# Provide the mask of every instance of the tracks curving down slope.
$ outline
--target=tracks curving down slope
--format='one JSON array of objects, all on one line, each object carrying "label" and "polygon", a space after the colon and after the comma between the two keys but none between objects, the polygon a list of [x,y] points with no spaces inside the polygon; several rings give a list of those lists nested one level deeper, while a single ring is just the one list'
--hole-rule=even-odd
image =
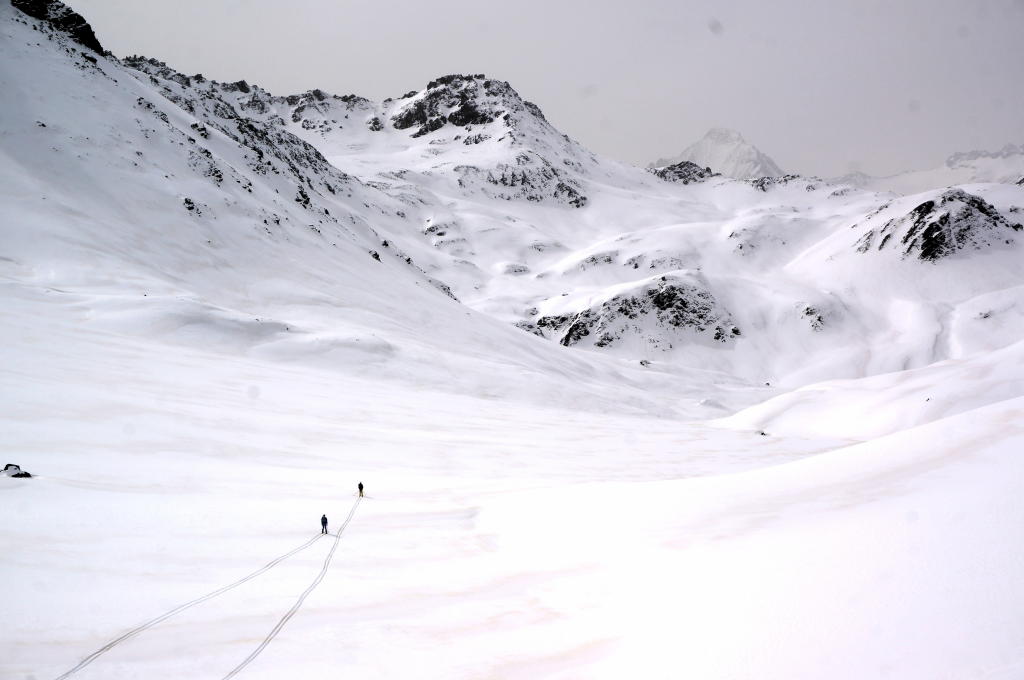
[{"label": "tracks curving down slope", "polygon": [[99,657],[113,648],[152,627],[192,607],[214,598],[253,579],[267,571],[286,559],[308,548],[321,538],[322,534],[318,535],[290,551],[275,558],[259,569],[236,581],[172,609],[130,630],[109,642],[84,658],[75,666],[56,678],[55,680],[64,680],[89,665]]},{"label": "tracks curving down slope", "polygon": [[284,614],[278,622],[252,653],[237,666],[224,676],[223,680],[228,680],[234,677],[253,661],[270,643],[283,628],[286,623],[296,614],[309,594],[318,586],[325,576],[338,545],[343,532],[353,518],[362,497],[358,496],[347,517],[338,530],[335,536],[335,541],[323,564],[321,571],[288,611]]}]

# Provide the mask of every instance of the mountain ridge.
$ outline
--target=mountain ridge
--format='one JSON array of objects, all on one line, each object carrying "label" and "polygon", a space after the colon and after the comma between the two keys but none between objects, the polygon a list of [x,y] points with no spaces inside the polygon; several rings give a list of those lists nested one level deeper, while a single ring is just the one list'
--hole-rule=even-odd
[{"label": "mountain ridge", "polygon": [[[110,147],[130,159],[129,147],[160,142],[164,161],[202,182],[173,201],[198,227],[224,220],[254,223],[266,239],[293,240],[297,228],[318,243],[316,257],[356,256],[402,271],[402,280],[436,289],[490,318],[561,345],[629,359],[720,371],[751,381],[800,384],[815,378],[851,377],[952,357],[947,345],[916,337],[870,366],[833,350],[837,341],[849,345],[849,353],[869,352],[886,338],[891,318],[873,311],[874,284],[855,273],[857,266],[872,269],[880,281],[909,276],[880,253],[858,253],[846,230],[885,208],[888,221],[902,214],[880,205],[882,197],[792,174],[737,182],[688,161],[649,172],[594,155],[548,123],[539,109],[504,82],[479,74],[442,76],[398,98],[374,102],[354,94],[336,95],[319,89],[279,96],[245,80],[223,83],[181,73],[152,57],[111,58],[109,62],[137,81],[142,93],[124,100],[125,129],[135,129],[141,137],[115,139]],[[952,290],[932,271],[917,274],[923,313],[932,314],[1016,281],[1007,268],[1014,246],[958,256],[941,267],[960,267],[973,258],[994,258],[982,285]],[[989,212],[1009,221],[1015,206],[1009,189],[995,187],[969,192]],[[405,315],[400,295],[379,308],[396,317]],[[719,142],[742,142],[739,134],[721,131]],[[839,278],[845,283],[842,295],[822,282]],[[929,193],[902,210],[943,198]],[[134,166],[147,167],[146,156],[135,156]],[[773,281],[767,297],[759,281]],[[99,134],[83,127],[82,137]]]}]

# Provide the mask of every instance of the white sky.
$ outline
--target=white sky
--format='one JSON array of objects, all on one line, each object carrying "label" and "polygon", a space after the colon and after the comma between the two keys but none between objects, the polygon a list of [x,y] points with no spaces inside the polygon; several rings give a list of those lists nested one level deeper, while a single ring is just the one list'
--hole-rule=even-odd
[{"label": "white sky", "polygon": [[338,94],[353,92],[377,100],[423,87],[430,79],[449,73],[482,73],[508,81],[527,99],[536,102],[555,125],[596,152],[639,164],[674,154],[715,125],[736,128],[788,171],[831,176],[857,169],[878,175],[937,165],[951,152],[1024,143],[1024,0],[849,0],[822,2],[787,0],[633,0],[521,0],[504,3],[457,0],[354,2],[347,0],[71,0],[70,5],[88,18],[103,45],[120,56],[136,53],[155,57],[184,72],[224,80],[245,79],[282,95],[317,87]]}]

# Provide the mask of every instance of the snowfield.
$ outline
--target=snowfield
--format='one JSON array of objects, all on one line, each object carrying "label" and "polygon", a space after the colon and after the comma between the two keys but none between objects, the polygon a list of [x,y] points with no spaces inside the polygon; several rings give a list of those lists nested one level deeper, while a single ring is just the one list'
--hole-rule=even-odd
[{"label": "snowfield", "polygon": [[[481,76],[446,76],[384,103],[316,91],[279,97],[244,81],[221,83],[179,73],[154,59],[104,56],[52,26],[56,2],[47,22],[0,5],[0,300],[0,427],[4,459],[34,476],[0,476],[0,678],[409,678],[439,679],[801,678],[1024,678],[1024,269],[1024,187],[1005,181],[927,186],[900,198],[797,175],[737,180],[679,169],[661,175],[596,156],[556,130],[508,84]],[[319,515],[327,514],[331,536],[320,536]]]}]

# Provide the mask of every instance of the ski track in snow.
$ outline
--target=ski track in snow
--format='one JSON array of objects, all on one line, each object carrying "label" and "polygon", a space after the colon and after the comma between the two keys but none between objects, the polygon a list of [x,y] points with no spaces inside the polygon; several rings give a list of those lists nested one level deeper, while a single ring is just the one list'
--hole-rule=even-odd
[{"label": "ski track in snow", "polygon": [[249,665],[273,640],[283,628],[288,621],[298,612],[305,600],[320,583],[324,579],[344,531],[353,518],[362,498],[358,496],[347,517],[335,535],[335,540],[330,551],[325,559],[321,570],[312,582],[300,596],[294,604],[281,618],[274,627],[251,654],[247,657],[237,666],[224,676],[224,680],[228,680],[234,677]]},{"label": "ski track in snow", "polygon": [[212,599],[257,577],[292,556],[310,547],[321,538],[323,534],[319,534],[313,538],[290,551],[274,559],[259,569],[234,582],[179,606],[134,628],[109,642],[86,657],[75,666],[56,678],[56,680],[64,680],[86,667],[102,655],[122,643],[166,620],[192,607]]}]

